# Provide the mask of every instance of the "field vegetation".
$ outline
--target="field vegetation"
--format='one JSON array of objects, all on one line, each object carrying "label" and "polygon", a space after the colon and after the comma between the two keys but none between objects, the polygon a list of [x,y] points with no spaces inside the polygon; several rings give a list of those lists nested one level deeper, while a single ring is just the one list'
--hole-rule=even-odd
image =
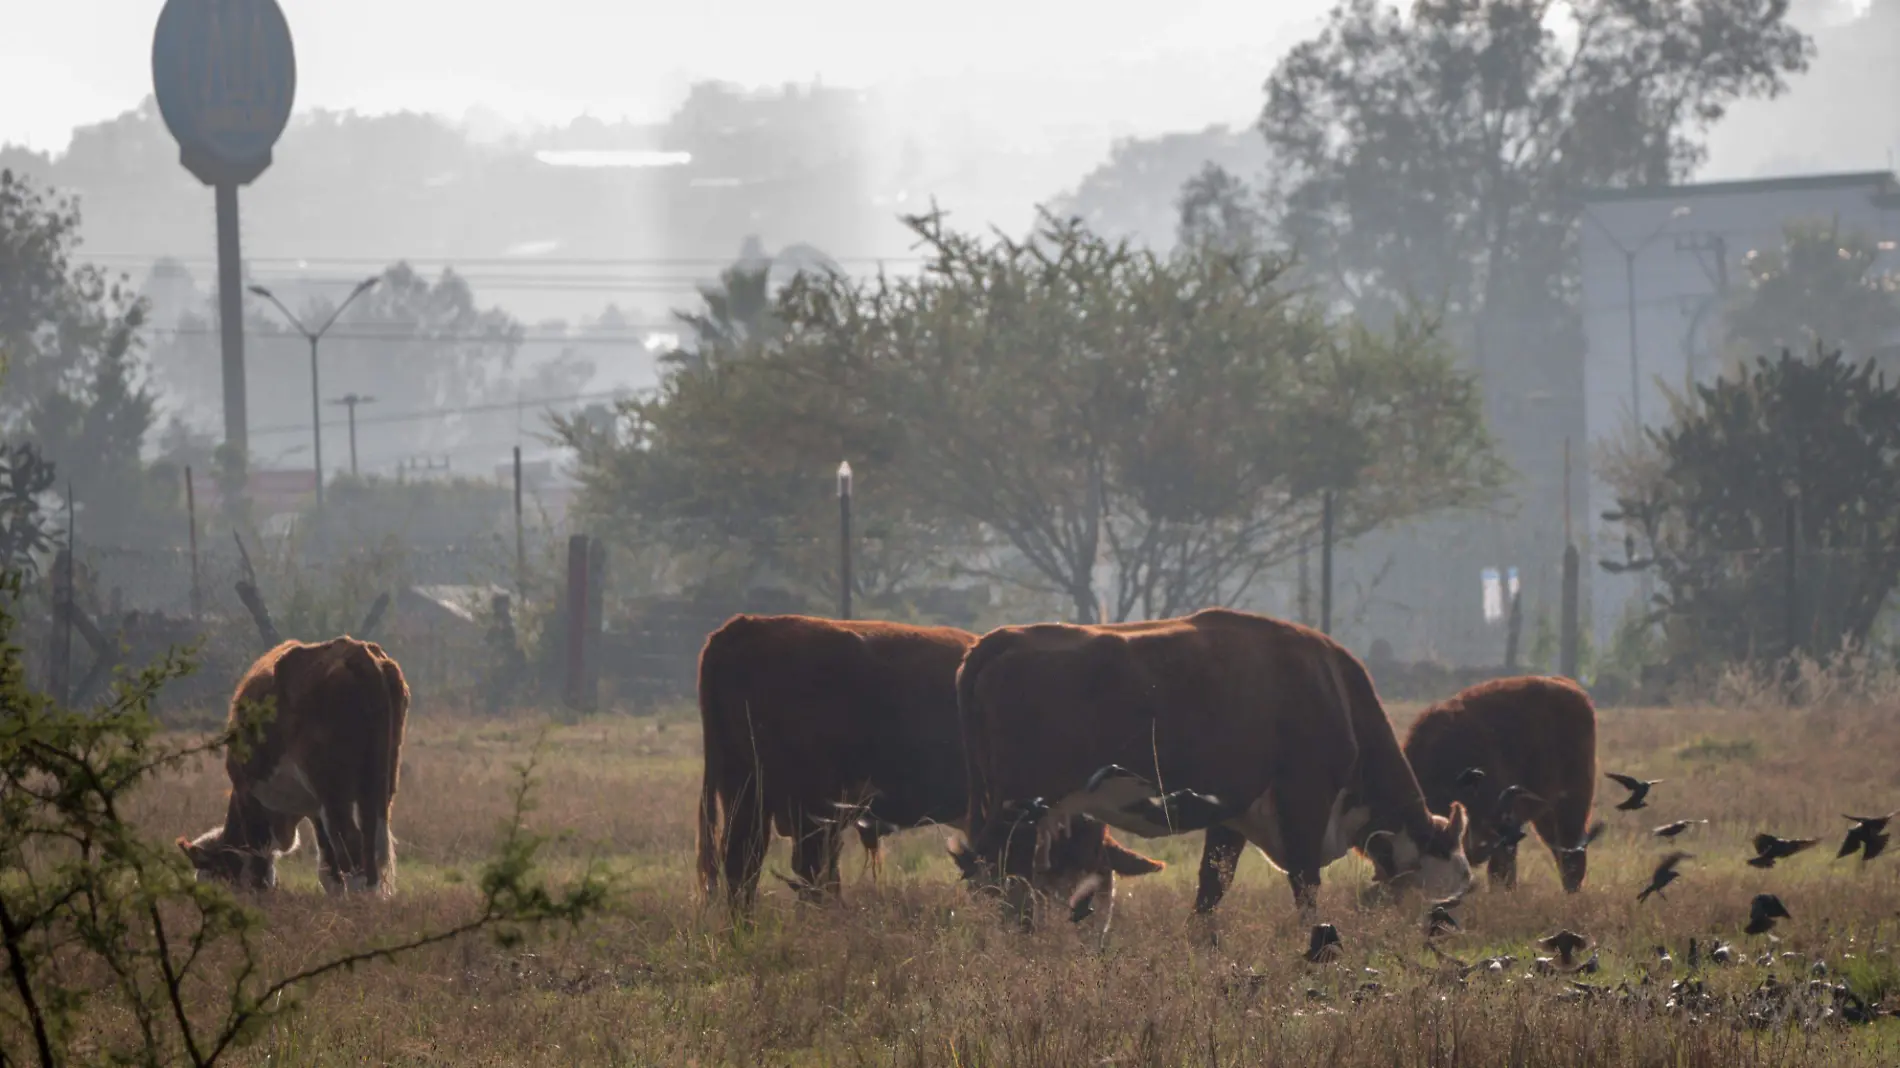
[{"label": "field vegetation", "polygon": [[[1747,686],[1725,686],[1722,705],[1601,710],[1601,768],[1662,780],[1642,812],[1614,811],[1624,791],[1605,781],[1597,807],[1611,827],[1595,846],[1584,892],[1567,897],[1536,839],[1524,842],[1516,893],[1478,889],[1455,911],[1464,929],[1426,948],[1423,905],[1359,910],[1370,866],[1353,856],[1326,869],[1321,918],[1338,926],[1346,952],[1335,962],[1313,965],[1285,881],[1252,851],[1222,912],[1219,948],[1204,945],[1190,916],[1199,836],[1132,843],[1171,865],[1160,875],[1124,881],[1107,946],[1059,918],[1024,936],[956,884],[940,831],[919,829],[890,840],[875,879],[850,845],[843,908],[802,907],[770,875],[752,930],[695,901],[690,879],[700,743],[696,714],[684,706],[653,718],[604,716],[554,728],[528,716],[500,723],[439,712],[413,719],[395,821],[400,861],[398,895],[387,903],[321,897],[309,848],[283,864],[284,887],[261,902],[265,970],[286,973],[346,946],[456,924],[480,907],[470,878],[507,815],[513,769],[539,746],[537,831],[572,833],[545,846],[541,858],[555,876],[605,857],[615,879],[607,910],[577,929],[506,948],[479,939],[440,945],[393,963],[367,966],[306,991],[304,1004],[243,1053],[246,1062],[278,1064],[1266,1065],[1647,1065],[1892,1064],[1900,1055],[1900,1018],[1850,1025],[1815,977],[1817,962],[1870,1006],[1900,1007],[1900,858],[1832,860],[1849,814],[1881,814],[1900,796],[1900,761],[1891,733],[1900,693],[1846,691],[1819,680],[1806,707],[1791,709]],[[222,814],[223,771],[209,759],[142,792],[133,818],[155,837],[203,830]],[[1578,976],[1534,975],[1535,940],[1563,927],[1592,939],[1601,970]],[[1693,856],[1665,898],[1634,899],[1667,846],[1648,829],[1679,818],[1709,819],[1677,840]],[[1744,864],[1758,831],[1825,841],[1766,872]],[[1752,895],[1774,891],[1794,914],[1767,939],[1742,934]],[[1514,955],[1497,974],[1480,965],[1459,981],[1452,964]],[[1682,990],[1691,938],[1701,949],[1696,988]],[[1735,964],[1715,965],[1707,953],[1716,939],[1733,944]],[[766,870],[789,870],[780,840]],[[1391,709],[1401,732],[1417,709]]]}]

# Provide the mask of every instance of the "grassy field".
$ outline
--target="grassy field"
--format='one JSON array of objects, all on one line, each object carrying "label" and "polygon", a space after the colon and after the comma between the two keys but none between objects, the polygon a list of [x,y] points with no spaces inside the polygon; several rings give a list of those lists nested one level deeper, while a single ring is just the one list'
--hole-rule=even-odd
[{"label": "grassy field", "polygon": [[[1252,851],[1222,911],[1220,948],[1199,944],[1190,917],[1199,836],[1134,843],[1171,864],[1163,874],[1124,881],[1107,950],[1064,921],[1021,935],[955,885],[940,831],[912,830],[892,841],[875,884],[849,845],[844,908],[803,908],[769,875],[756,929],[739,932],[689,890],[700,751],[696,717],[606,718],[551,730],[544,751],[534,828],[574,832],[546,854],[555,871],[608,855],[620,881],[612,911],[581,930],[506,951],[479,939],[341,976],[309,992],[303,1010],[245,1054],[244,1063],[442,1065],[606,1064],[675,1065],[1711,1065],[1900,1064],[1900,1018],[1854,1027],[1820,1014],[1832,997],[1809,992],[1814,961],[1867,998],[1900,1008],[1900,856],[1833,862],[1846,812],[1873,814],[1900,807],[1900,702],[1801,710],[1603,710],[1600,731],[1601,767],[1664,780],[1643,812],[1614,812],[1622,789],[1603,782],[1597,812],[1610,821],[1581,895],[1562,895],[1550,857],[1533,838],[1524,842],[1517,892],[1475,891],[1457,911],[1465,931],[1440,941],[1445,953],[1468,962],[1509,953],[1519,959],[1497,974],[1479,967],[1461,984],[1424,945],[1421,907],[1355,908],[1370,868],[1353,856],[1326,870],[1322,917],[1338,926],[1347,952],[1338,962],[1312,966],[1285,880]],[[476,900],[459,876],[485,854],[505,813],[512,766],[529,755],[538,723],[484,723],[420,714],[412,719],[394,825],[399,842],[398,894],[392,902],[326,900],[317,891],[311,845],[283,864],[284,889],[266,901],[268,964],[281,971],[363,941],[456,922]],[[198,833],[222,817],[222,771],[209,765],[143,794],[138,818],[156,834]],[[1533,940],[1565,926],[1597,941],[1602,967],[1581,990],[1568,977],[1532,975]],[[1678,818],[1709,818],[1678,841],[1693,855],[1666,900],[1634,901],[1665,846],[1647,829]],[[1729,940],[1745,963],[1702,967],[1703,995],[1670,996],[1693,938]],[[1750,897],[1776,891],[1789,908],[1771,966],[1756,963],[1766,941],[1742,935]],[[1761,831],[1826,838],[1823,845],[1764,872],[1743,865]],[[1783,1000],[1758,992],[1770,977],[1794,989]],[[1674,972],[1661,974],[1655,946],[1674,953]],[[784,842],[776,843],[767,871],[786,869]],[[1412,710],[1393,709],[1402,731]]]}]

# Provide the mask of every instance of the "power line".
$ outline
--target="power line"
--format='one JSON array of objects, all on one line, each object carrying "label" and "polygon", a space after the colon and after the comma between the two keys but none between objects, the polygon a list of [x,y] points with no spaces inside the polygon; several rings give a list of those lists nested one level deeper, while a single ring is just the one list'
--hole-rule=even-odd
[{"label": "power line", "polygon": [[[516,401],[486,403],[453,408],[440,408],[357,418],[357,426],[398,424],[442,419],[465,414],[508,412],[546,405],[580,403],[601,400],[623,399],[643,391],[630,388],[554,397],[528,398]],[[309,433],[311,425],[299,423],[253,428],[248,431],[253,436],[293,433]],[[338,428],[347,426],[347,419],[321,423],[324,428]]]},{"label": "power line", "polygon": [[[618,345],[646,347],[646,338],[623,336],[550,336],[527,333],[518,338],[476,334],[362,333],[340,330],[325,339],[333,343],[352,341],[420,343],[489,344],[496,345],[559,344],[580,347],[590,345]],[[220,336],[220,331],[212,328],[184,327],[145,328],[144,334],[159,336]],[[303,342],[297,334],[245,331],[246,340],[285,340]],[[674,332],[684,328],[678,325],[664,328],[649,328],[659,332]]]},{"label": "power line", "polygon": [[[737,257],[687,258],[592,257],[555,258],[527,257],[472,257],[442,255],[438,256],[364,256],[342,257],[302,256],[244,256],[245,264],[285,264],[300,268],[308,266],[386,266],[398,263],[416,265],[534,267],[549,266],[572,267],[705,267],[720,269],[737,265]],[[116,251],[102,252],[88,250],[83,254],[87,259],[147,262],[169,260],[184,265],[215,265],[216,257],[208,254],[145,253]],[[836,264],[924,263],[928,258],[917,256],[827,256]]]}]

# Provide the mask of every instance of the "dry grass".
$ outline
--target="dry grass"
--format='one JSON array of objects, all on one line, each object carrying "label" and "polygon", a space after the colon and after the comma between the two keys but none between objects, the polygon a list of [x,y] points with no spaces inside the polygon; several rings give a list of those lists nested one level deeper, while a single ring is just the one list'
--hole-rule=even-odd
[{"label": "dry grass", "polygon": [[[1473,974],[1464,986],[1439,980],[1423,947],[1418,907],[1359,912],[1353,904],[1368,867],[1352,857],[1327,870],[1322,909],[1346,941],[1342,961],[1312,967],[1285,881],[1251,852],[1223,909],[1221,948],[1200,946],[1189,918],[1199,837],[1138,843],[1171,863],[1169,872],[1124,883],[1108,949],[1062,921],[1019,936],[955,885],[939,832],[912,831],[891,842],[879,886],[871,883],[850,846],[844,909],[802,909],[769,888],[754,931],[734,932],[718,910],[699,910],[689,890],[700,739],[690,718],[606,719],[553,730],[545,753],[536,828],[576,832],[549,852],[557,867],[599,850],[614,857],[623,881],[614,911],[580,932],[508,952],[478,941],[347,974],[309,993],[304,1011],[245,1055],[250,1064],[520,1064],[1393,1065],[1900,1064],[1900,1019],[1854,1028],[1831,1022],[1747,1028],[1733,1004],[1773,973],[1806,989],[1811,960],[1900,1005],[1900,968],[1886,950],[1900,938],[1900,856],[1832,863],[1844,813],[1900,808],[1900,749],[1891,730],[1900,706],[1862,703],[1807,711],[1605,710],[1600,731],[1602,767],[1665,780],[1642,813],[1611,811],[1622,791],[1608,782],[1597,808],[1611,823],[1581,895],[1563,896],[1547,853],[1527,840],[1516,894],[1477,891],[1458,911],[1466,929],[1445,950],[1467,960],[1504,952],[1521,958],[1505,975]],[[539,728],[525,723],[485,726],[422,717],[413,720],[395,826],[400,842],[398,896],[393,902],[330,901],[317,894],[310,847],[284,865],[287,889],[268,902],[270,965],[282,970],[362,941],[449,923],[470,909],[475,893],[455,877],[484,853],[503,814],[511,766],[525,757]],[[1796,917],[1777,932],[1794,960],[1706,969],[1706,988],[1718,1003],[1699,1013],[1666,1009],[1670,977],[1643,982],[1657,943],[1674,951],[1680,978],[1689,937],[1723,936],[1752,958],[1763,946],[1741,934],[1750,896],[1775,890]],[[143,796],[140,817],[158,835],[200,831],[220,816],[222,776],[211,766]],[[1532,940],[1565,925],[1600,942],[1604,995],[1583,997],[1565,979],[1527,976]],[[1647,828],[1682,817],[1712,819],[1680,840],[1695,856],[1666,901],[1633,899],[1663,848]],[[1749,838],[1759,831],[1826,837],[1824,845],[1764,873],[1744,866]],[[767,867],[785,868],[782,841]]]}]

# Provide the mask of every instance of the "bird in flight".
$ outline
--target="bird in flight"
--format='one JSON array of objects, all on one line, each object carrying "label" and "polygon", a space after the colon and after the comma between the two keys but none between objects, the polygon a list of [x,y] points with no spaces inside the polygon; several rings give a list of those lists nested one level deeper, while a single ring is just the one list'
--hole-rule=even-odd
[{"label": "bird in flight", "polygon": [[1618,810],[1633,811],[1647,807],[1646,797],[1652,787],[1666,780],[1644,780],[1622,774],[1612,772],[1605,775],[1630,791],[1629,798],[1615,806]]}]

